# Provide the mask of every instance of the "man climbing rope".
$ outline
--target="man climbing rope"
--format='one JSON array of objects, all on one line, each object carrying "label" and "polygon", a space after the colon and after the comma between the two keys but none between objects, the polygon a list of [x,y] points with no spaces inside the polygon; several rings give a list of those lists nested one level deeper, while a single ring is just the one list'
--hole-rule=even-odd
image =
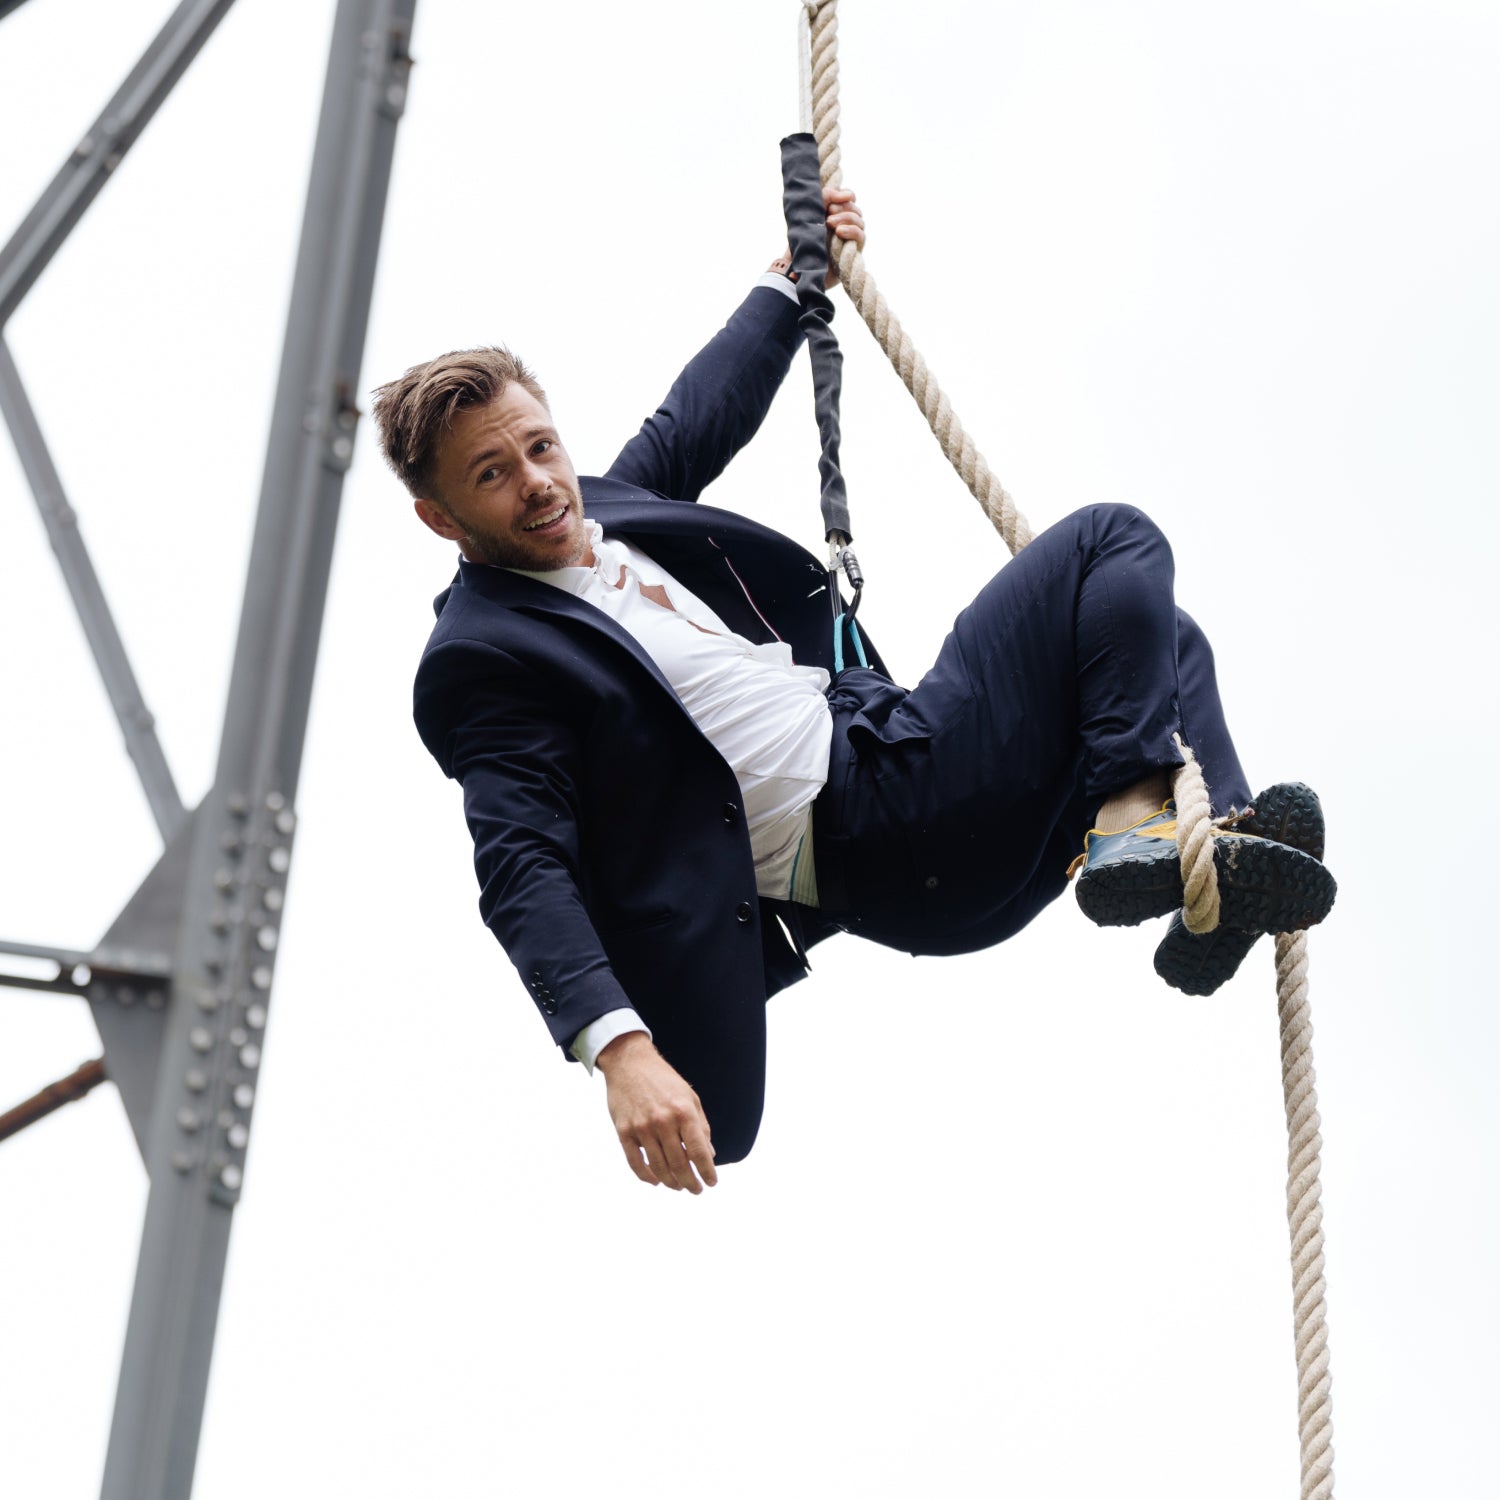
[{"label": "man climbing rope", "polygon": [[[697,1192],[752,1147],[763,1105],[766,998],[806,973],[806,949],[839,929],[917,954],[950,954],[988,947],[1018,932],[1077,875],[1079,905],[1098,924],[1132,924],[1173,913],[1184,904],[1169,778],[1182,761],[1176,735],[1194,747],[1220,813],[1241,812],[1213,841],[1221,904],[1219,929],[1197,936],[1174,920],[1157,965],[1177,985],[1203,994],[1227,979],[1257,936],[1320,922],[1333,902],[1316,798],[1297,783],[1278,786],[1253,804],[1223,718],[1207,640],[1174,602],[1172,553],[1156,526],[1129,506],[1091,506],[1036,537],[959,616],[933,667],[910,692],[893,684],[869,641],[860,666],[835,660],[825,569],[798,545],[746,518],[693,503],[758,428],[802,338],[797,297],[783,256],[684,373],[602,478],[577,478],[537,379],[503,348],[455,352],[416,366],[375,393],[382,448],[427,527],[461,551],[416,678],[415,721],[432,755],[462,786],[486,921],[506,949],[560,1047],[606,1077],[609,1111],[632,1170],[644,1181]],[[852,192],[824,191],[828,233],[863,244],[864,224]]]}]

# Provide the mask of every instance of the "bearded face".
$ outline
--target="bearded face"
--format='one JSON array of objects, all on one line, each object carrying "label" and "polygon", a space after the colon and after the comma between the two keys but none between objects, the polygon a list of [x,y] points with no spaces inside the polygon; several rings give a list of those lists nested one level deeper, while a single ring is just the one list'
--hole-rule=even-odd
[{"label": "bearded face", "polygon": [[592,562],[577,477],[546,407],[524,387],[511,382],[491,404],[459,412],[442,447],[435,470],[435,498],[416,501],[418,515],[434,532],[456,542],[469,560],[540,572]]}]

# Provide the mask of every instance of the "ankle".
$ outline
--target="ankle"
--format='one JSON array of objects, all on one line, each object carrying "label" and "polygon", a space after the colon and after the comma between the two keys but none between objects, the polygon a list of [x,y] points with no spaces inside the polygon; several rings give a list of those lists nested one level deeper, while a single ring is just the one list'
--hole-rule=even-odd
[{"label": "ankle", "polygon": [[1094,825],[1097,831],[1107,833],[1122,831],[1159,812],[1170,796],[1170,775],[1163,769],[1108,797],[1097,812]]}]

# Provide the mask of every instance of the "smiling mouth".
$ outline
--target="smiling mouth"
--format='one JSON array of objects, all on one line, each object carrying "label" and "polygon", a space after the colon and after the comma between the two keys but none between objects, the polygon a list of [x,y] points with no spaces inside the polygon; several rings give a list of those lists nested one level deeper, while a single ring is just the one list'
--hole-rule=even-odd
[{"label": "smiling mouth", "polygon": [[531,532],[548,527],[562,519],[568,513],[568,506],[566,501],[554,511],[527,524],[522,529],[527,532]]}]

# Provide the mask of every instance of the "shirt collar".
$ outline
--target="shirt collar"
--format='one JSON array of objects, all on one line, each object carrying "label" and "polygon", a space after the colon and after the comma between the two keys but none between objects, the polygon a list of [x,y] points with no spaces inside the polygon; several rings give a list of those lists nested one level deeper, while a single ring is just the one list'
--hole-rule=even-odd
[{"label": "shirt collar", "polygon": [[586,537],[596,560],[594,567],[572,566],[552,570],[502,569],[544,582],[580,596],[586,593],[592,579],[597,576],[606,584],[613,587],[617,585],[622,569],[622,557],[614,546],[605,542],[603,528],[598,522],[585,518],[584,524]]}]

